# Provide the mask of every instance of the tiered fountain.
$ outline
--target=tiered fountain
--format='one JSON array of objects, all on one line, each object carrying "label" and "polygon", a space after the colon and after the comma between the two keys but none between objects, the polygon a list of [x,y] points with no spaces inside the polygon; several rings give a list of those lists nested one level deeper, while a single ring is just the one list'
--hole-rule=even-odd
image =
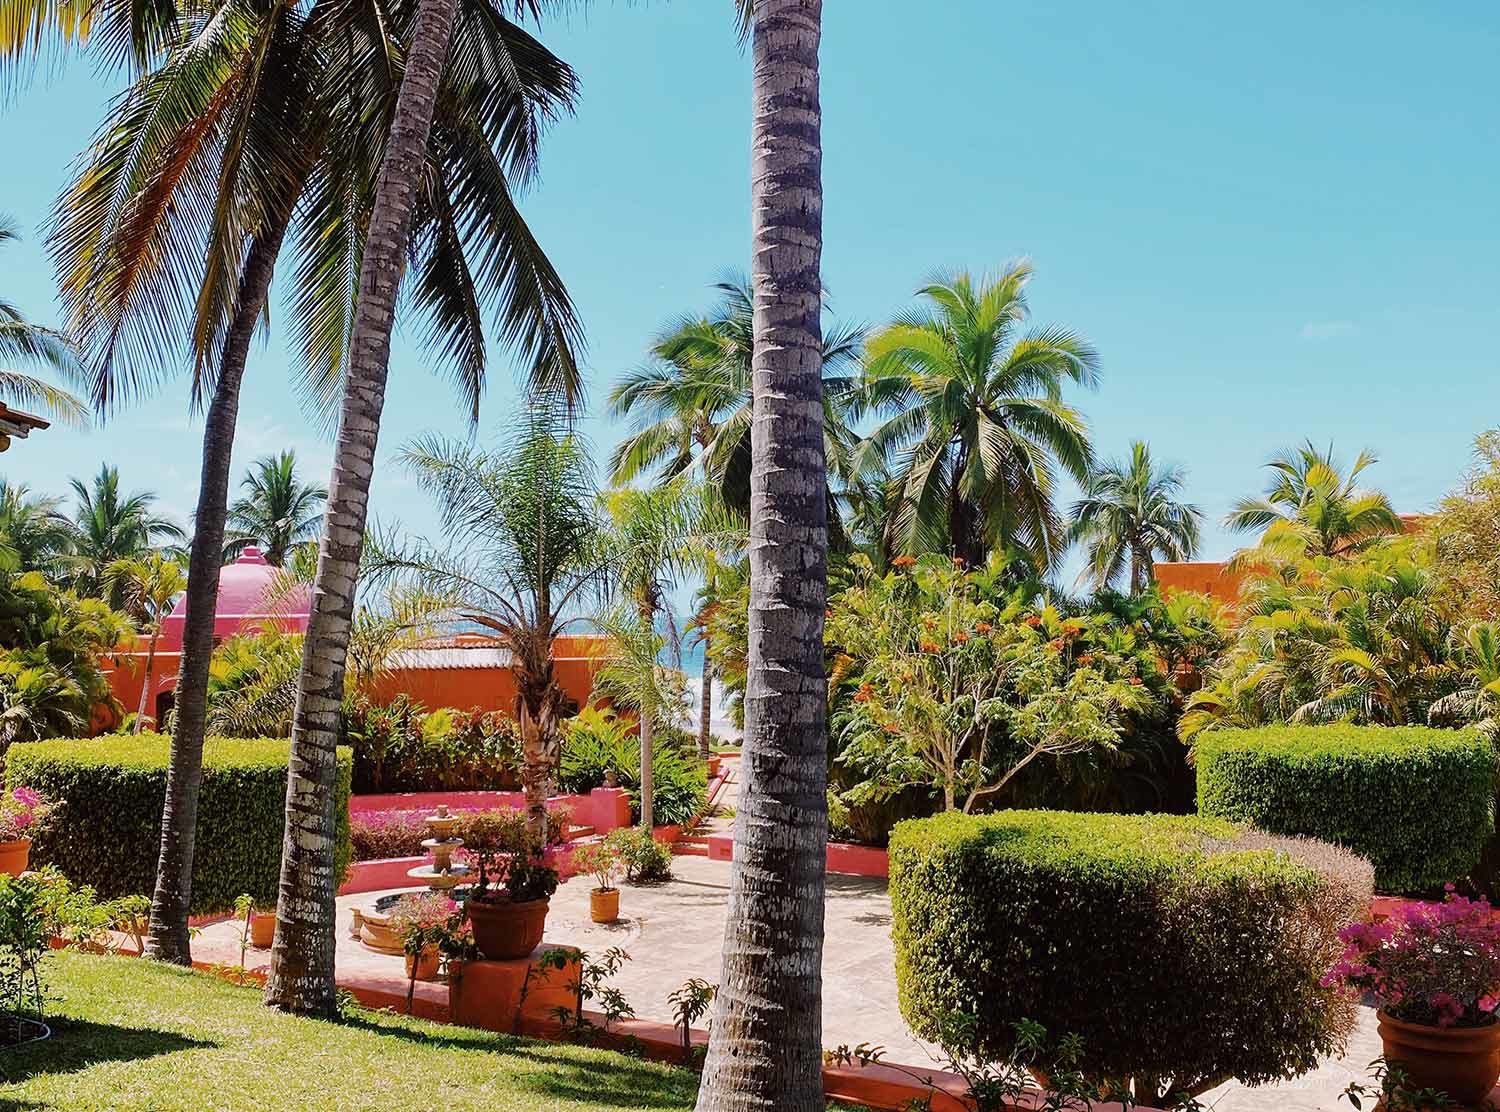
[{"label": "tiered fountain", "polygon": [[[431,836],[421,843],[432,858],[429,863],[408,870],[407,876],[426,885],[432,891],[445,893],[467,880],[472,870],[469,865],[452,862],[452,855],[464,842],[453,834],[461,818],[450,813],[446,805],[438,804],[435,814],[423,818]],[[390,913],[402,894],[394,893],[379,898],[366,908],[353,908],[352,933],[367,947],[378,952],[398,955],[403,953],[402,941],[390,928]]]}]

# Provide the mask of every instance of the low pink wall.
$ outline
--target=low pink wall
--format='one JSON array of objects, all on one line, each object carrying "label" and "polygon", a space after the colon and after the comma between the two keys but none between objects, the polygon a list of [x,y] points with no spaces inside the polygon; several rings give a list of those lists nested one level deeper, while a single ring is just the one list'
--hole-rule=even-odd
[{"label": "low pink wall", "polygon": [[[351,816],[409,812],[415,814],[430,814],[440,803],[455,812],[472,812],[505,808],[519,810],[525,808],[525,795],[520,792],[488,791],[441,791],[436,792],[388,793],[351,796],[349,807]],[[619,788],[596,788],[587,795],[561,795],[548,798],[549,807],[565,807],[572,812],[574,823],[593,827],[600,835],[631,824],[631,808],[628,792]]]},{"label": "low pink wall", "polygon": [[[430,857],[420,856],[360,861],[352,863],[344,882],[336,891],[340,896],[395,889],[420,888],[422,883],[407,876],[408,870],[429,864]],[[565,881],[578,874],[572,860],[575,847],[570,844],[548,847],[543,859],[558,871],[561,880]],[[464,855],[461,849],[456,856],[462,860]]]},{"label": "low pink wall", "polygon": [[[886,850],[872,847],[840,843],[829,843],[826,851],[827,871],[836,874],[883,878],[888,876],[888,855]],[[708,856],[714,860],[729,861],[733,859],[733,836],[729,834],[715,834],[708,837]]]}]

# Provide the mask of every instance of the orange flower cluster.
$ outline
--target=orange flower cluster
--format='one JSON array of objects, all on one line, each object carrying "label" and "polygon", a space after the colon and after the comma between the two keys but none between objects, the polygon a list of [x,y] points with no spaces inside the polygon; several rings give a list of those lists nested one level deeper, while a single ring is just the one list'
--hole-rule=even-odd
[{"label": "orange flower cluster", "polygon": [[953,633],[953,640],[958,643],[962,644],[969,640],[969,635],[961,631]]},{"label": "orange flower cluster", "polygon": [[987,622],[978,622],[975,627],[976,632],[982,635],[986,635],[992,632],[993,626]]},{"label": "orange flower cluster", "polygon": [[919,651],[926,653],[936,653],[940,651],[940,646],[936,643],[930,640],[923,639],[919,644]]},{"label": "orange flower cluster", "polygon": [[900,569],[904,569],[909,568],[915,565],[917,561],[914,557],[907,555],[903,555],[895,558],[892,562],[893,566]]}]

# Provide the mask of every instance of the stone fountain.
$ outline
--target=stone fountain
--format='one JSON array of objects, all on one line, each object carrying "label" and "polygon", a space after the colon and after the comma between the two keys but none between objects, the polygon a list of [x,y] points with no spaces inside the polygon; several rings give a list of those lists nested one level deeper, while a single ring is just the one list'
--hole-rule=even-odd
[{"label": "stone fountain", "polygon": [[[451,813],[446,805],[438,804],[434,814],[425,817],[424,821],[431,836],[421,843],[432,858],[428,863],[408,870],[408,877],[423,884],[432,891],[446,893],[468,880],[472,870],[470,866],[452,861],[452,854],[464,844],[454,833],[461,817]],[[403,893],[392,893],[379,898],[363,908],[354,907],[351,933],[367,947],[378,952],[398,955],[404,953],[401,941],[390,925],[390,913]]]}]

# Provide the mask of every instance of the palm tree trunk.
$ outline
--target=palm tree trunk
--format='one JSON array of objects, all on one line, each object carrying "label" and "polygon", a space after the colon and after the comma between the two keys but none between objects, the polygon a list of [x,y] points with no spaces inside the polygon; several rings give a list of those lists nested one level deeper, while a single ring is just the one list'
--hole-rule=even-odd
[{"label": "palm tree trunk", "polygon": [[241,385],[251,342],[265,305],[276,261],[290,218],[290,209],[285,219],[261,232],[251,243],[242,271],[234,316],[226,333],[213,395],[205,416],[200,487],[195,513],[186,592],[187,610],[175,700],[175,718],[165,796],[158,867],[144,954],[177,964],[190,965],[189,911],[204,733],[209,665],[212,652],[233,446]]},{"label": "palm tree trunk", "polygon": [[654,731],[651,715],[642,706],[639,726],[641,771],[640,776],[641,814],[640,822],[643,829],[649,832],[654,828],[654,779],[653,775]]},{"label": "palm tree trunk", "polygon": [[710,755],[713,669],[705,644],[705,653],[701,671],[700,712],[697,741],[700,758],[707,762]]},{"label": "palm tree trunk", "polygon": [[335,960],[334,789],[346,659],[387,375],[394,314],[441,73],[451,40],[457,0],[421,0],[394,112],[389,142],[380,168],[361,268],[341,414],[294,715],[276,932],[266,990],[267,1003],[298,1013],[328,1016],[336,1014]]},{"label": "palm tree trunk", "polygon": [[142,733],[152,681],[152,675],[157,646],[160,632],[160,623],[159,618],[148,640],[148,650],[137,716],[132,732],[137,734]]},{"label": "palm tree trunk", "polygon": [[824,1107],[821,1079],[821,979],[827,822],[823,622],[826,593],[827,511],[821,392],[821,154],[818,58],[822,0],[756,0],[753,11],[753,81],[752,193],[754,316],[754,383],[750,534],[751,586],[743,789],[739,805],[720,988],[697,1108],[702,1112],[813,1112]]}]

